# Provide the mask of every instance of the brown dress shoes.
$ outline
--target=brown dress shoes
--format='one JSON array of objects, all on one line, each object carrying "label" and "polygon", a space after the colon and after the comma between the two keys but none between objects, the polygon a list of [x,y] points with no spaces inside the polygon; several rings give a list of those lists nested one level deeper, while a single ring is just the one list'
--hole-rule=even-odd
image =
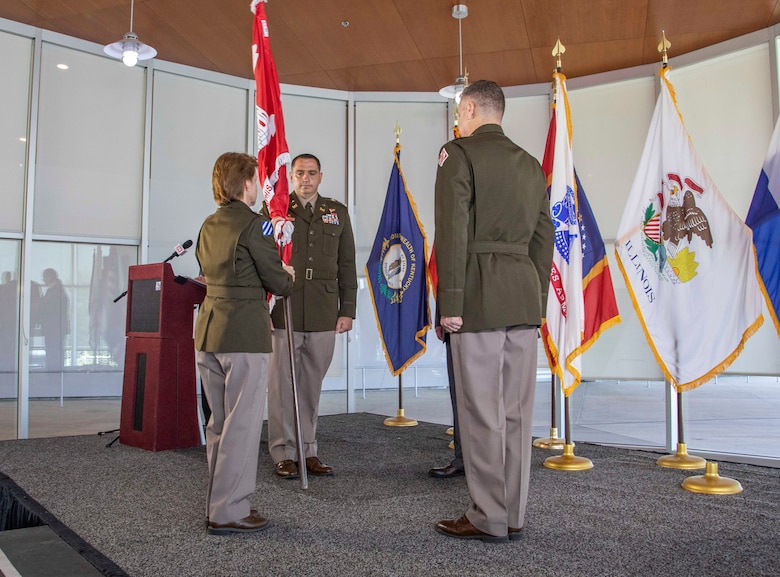
[{"label": "brown dress shoes", "polygon": [[478,539],[484,542],[497,543],[507,542],[509,539],[507,535],[500,536],[496,536],[485,533],[474,527],[467,517],[464,515],[458,519],[446,520],[439,521],[435,527],[436,531],[450,537],[462,539]]},{"label": "brown dress shoes", "polygon": [[279,462],[275,464],[275,471],[278,476],[288,479],[296,479],[299,477],[299,473],[297,463],[291,460],[287,459]]},{"label": "brown dress shoes", "polygon": [[508,527],[508,538],[510,541],[514,541],[522,539],[523,535],[523,528],[516,528]]},{"label": "brown dress shoes", "polygon": [[226,523],[216,523],[210,522],[208,526],[208,533],[212,535],[222,535],[232,533],[244,533],[261,531],[267,528],[270,524],[268,519],[261,517],[255,512],[248,516],[237,521]]},{"label": "brown dress shoes", "polygon": [[320,476],[328,476],[333,475],[333,468],[321,462],[318,457],[315,456],[311,457],[307,457],[305,461],[306,461],[306,467],[309,474]]}]

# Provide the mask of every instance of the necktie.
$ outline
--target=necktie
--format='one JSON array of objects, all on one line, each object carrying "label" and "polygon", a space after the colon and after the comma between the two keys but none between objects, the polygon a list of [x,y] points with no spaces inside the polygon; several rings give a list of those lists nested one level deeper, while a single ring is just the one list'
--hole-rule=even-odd
[{"label": "necktie", "polygon": [[305,207],[306,212],[307,212],[310,217],[313,216],[313,208],[311,203],[307,203]]}]

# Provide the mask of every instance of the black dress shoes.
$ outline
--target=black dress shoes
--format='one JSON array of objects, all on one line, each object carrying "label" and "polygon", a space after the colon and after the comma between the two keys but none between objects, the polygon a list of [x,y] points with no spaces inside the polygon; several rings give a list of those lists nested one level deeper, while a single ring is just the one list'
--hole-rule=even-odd
[{"label": "black dress shoes", "polygon": [[451,464],[447,465],[447,466],[439,468],[431,468],[428,473],[430,477],[441,478],[451,478],[466,474],[462,467],[457,467]]},{"label": "black dress shoes", "polygon": [[523,528],[516,528],[508,527],[508,537],[510,541],[514,541],[522,539],[523,535]]},{"label": "black dress shoes", "polygon": [[328,476],[333,475],[333,468],[321,462],[318,457],[314,456],[312,457],[307,457],[305,461],[306,461],[306,468],[308,473],[313,475],[320,476]]},{"label": "black dress shoes", "polygon": [[474,526],[464,514],[461,518],[457,519],[439,521],[435,527],[435,531],[450,537],[462,539],[478,539],[484,542],[497,543],[507,542],[509,540],[508,535],[498,536],[491,535],[481,531]]},{"label": "black dress shoes", "polygon": [[299,478],[299,473],[297,463],[291,460],[287,459],[279,462],[275,464],[275,471],[278,476],[288,479],[295,479]]},{"label": "black dress shoes", "polygon": [[256,532],[264,530],[270,525],[268,519],[261,517],[255,512],[244,518],[237,521],[226,523],[216,523],[210,522],[208,526],[208,533],[212,535],[222,535],[232,533],[243,533]]}]

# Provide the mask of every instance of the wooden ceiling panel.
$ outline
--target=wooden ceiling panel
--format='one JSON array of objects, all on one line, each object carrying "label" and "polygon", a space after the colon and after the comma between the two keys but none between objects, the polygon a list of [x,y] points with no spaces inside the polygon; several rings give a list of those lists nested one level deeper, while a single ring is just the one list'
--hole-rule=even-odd
[{"label": "wooden ceiling panel", "polygon": [[[36,21],[55,20],[61,18],[93,12],[99,11],[107,8],[124,7],[124,12],[128,26],[130,21],[131,4],[130,0],[21,0],[21,3],[27,5],[36,15]],[[136,3],[136,10],[140,4],[146,0],[139,0]],[[44,24],[35,24],[45,28]],[[3,0],[4,5],[7,0]]]},{"label": "wooden ceiling panel", "polygon": [[709,32],[747,29],[753,31],[767,27],[770,22],[777,0],[747,0],[716,2],[709,0],[653,0],[648,6],[648,35],[661,35],[661,31],[665,30],[667,36],[680,33]]},{"label": "wooden ceiling panel", "polygon": [[[627,40],[617,40],[609,42],[600,42],[566,45],[566,51],[562,58],[562,69],[567,78],[573,78],[606,71],[631,67],[636,62],[642,58],[644,43],[642,39],[631,39]],[[551,81],[556,62],[552,55],[552,46],[533,49],[533,56],[536,66],[537,82],[543,82]]]},{"label": "wooden ceiling panel", "polygon": [[[462,21],[464,61],[472,80],[487,76],[506,86],[549,81],[554,62],[549,53],[558,37],[567,48],[563,64],[568,77],[573,77],[660,61],[656,48],[663,29],[672,43],[671,58],[780,22],[780,0],[511,0],[459,0],[469,7],[469,16]],[[281,80],[288,83],[349,90],[435,91],[453,81],[458,72],[458,20],[451,16],[454,0],[270,0],[266,5],[274,54]],[[250,48],[252,19],[247,0],[136,0],[133,28],[142,41],[156,48],[161,59],[252,79]],[[130,0],[0,0],[0,17],[106,45],[121,39],[130,28]]]},{"label": "wooden ceiling panel", "polygon": [[328,73],[339,89],[357,91],[393,91],[391,87],[401,84],[407,87],[405,91],[416,92],[426,92],[438,90],[425,63],[416,59],[412,61],[370,66],[328,70]]},{"label": "wooden ceiling panel", "polygon": [[[276,3],[274,8],[300,42],[308,46],[322,69],[329,70],[415,60],[419,60],[420,56],[394,4],[387,0],[363,0],[356,2],[341,0],[299,0]],[[349,26],[343,27],[341,22],[349,22]]]},{"label": "wooden ceiling panel", "polygon": [[535,48],[547,46],[553,47],[558,37],[564,45],[590,43],[644,37],[648,0],[568,0],[564,2],[541,2],[534,0],[522,0],[522,5],[531,45]]}]

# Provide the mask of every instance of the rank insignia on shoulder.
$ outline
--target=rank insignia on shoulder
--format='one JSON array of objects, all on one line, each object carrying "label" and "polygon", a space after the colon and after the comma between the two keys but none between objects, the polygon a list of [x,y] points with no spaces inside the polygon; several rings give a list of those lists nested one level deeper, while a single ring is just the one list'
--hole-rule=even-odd
[{"label": "rank insignia on shoulder", "polygon": [[438,159],[438,164],[440,167],[444,164],[448,157],[448,154],[445,148],[442,148]]},{"label": "rank insignia on shoulder", "polygon": [[338,216],[335,212],[330,212],[332,213],[327,213],[322,215],[322,220],[325,224],[329,224],[338,225],[340,224]]},{"label": "rank insignia on shoulder", "polygon": [[265,236],[273,235],[273,225],[271,221],[263,221],[262,224],[262,231]]}]

